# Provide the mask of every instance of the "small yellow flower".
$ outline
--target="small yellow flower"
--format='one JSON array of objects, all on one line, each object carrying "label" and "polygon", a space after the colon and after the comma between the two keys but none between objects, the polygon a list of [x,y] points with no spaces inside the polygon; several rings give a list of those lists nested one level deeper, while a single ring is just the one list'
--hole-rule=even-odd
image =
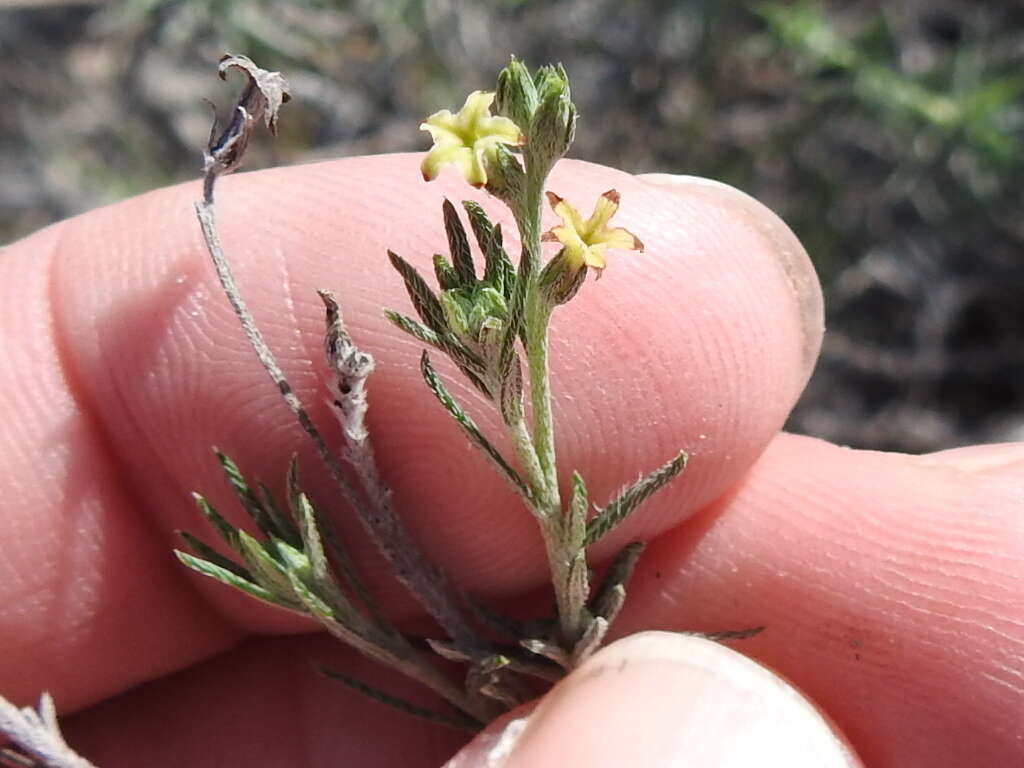
[{"label": "small yellow flower", "polygon": [[499,144],[518,145],[523,142],[523,136],[518,126],[508,118],[491,116],[490,107],[496,95],[492,92],[475,91],[468,96],[462,109],[456,114],[443,110],[435,112],[419,128],[430,132],[434,143],[421,164],[424,179],[430,181],[437,177],[441,167],[453,162],[471,185],[481,187],[488,183],[485,165],[485,153],[493,153]]},{"label": "small yellow flower", "polygon": [[556,194],[548,191],[547,196],[554,211],[562,218],[563,224],[542,235],[542,241],[559,241],[563,246],[570,267],[577,269],[588,267],[598,270],[598,278],[606,265],[604,254],[606,248],[643,251],[644,247],[641,241],[626,229],[608,227],[608,222],[618,209],[620,196],[614,188],[602,194],[595,204],[594,210],[589,219],[583,221],[578,211]]}]

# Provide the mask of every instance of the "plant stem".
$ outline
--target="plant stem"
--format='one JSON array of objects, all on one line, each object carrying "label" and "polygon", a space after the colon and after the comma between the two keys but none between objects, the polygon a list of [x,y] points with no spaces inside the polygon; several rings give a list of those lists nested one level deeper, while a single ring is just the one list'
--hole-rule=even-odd
[{"label": "plant stem", "polygon": [[553,515],[557,515],[560,505],[554,438],[554,428],[551,407],[550,374],[548,356],[548,327],[552,308],[541,296],[535,281],[528,288],[525,312],[526,349],[529,377],[531,402],[533,410],[533,441],[543,479],[544,504]]},{"label": "plant stem", "polygon": [[536,497],[537,489],[543,487],[544,477],[522,409],[518,408],[508,428],[514,447],[526,474],[531,489],[530,496],[524,499],[530,507],[531,511],[542,522],[546,520],[546,510],[539,505],[539,501]]},{"label": "plant stem", "polygon": [[537,499],[548,516],[554,519],[560,510],[554,443],[554,433],[551,410],[547,334],[552,308],[542,297],[538,285],[540,270],[540,232],[541,200],[547,172],[537,173],[527,158],[527,183],[521,205],[515,213],[522,240],[522,256],[524,263],[521,278],[527,281],[523,315],[524,331],[530,394],[533,411],[533,442],[542,477],[542,485],[534,490]]},{"label": "plant stem", "polygon": [[524,266],[520,276],[528,280],[523,315],[525,343],[532,411],[532,451],[527,452],[519,443],[523,435],[511,424],[521,458],[525,454],[535,457],[536,467],[530,478],[550,567],[558,611],[562,642],[567,649],[572,649],[582,634],[585,599],[587,590],[585,557],[570,535],[570,521],[563,516],[558,481],[555,445],[555,435],[551,399],[548,333],[553,306],[543,297],[538,282],[540,271],[540,219],[542,194],[547,173],[533,173],[528,160],[527,167],[527,184],[521,207],[515,212],[522,239]]}]

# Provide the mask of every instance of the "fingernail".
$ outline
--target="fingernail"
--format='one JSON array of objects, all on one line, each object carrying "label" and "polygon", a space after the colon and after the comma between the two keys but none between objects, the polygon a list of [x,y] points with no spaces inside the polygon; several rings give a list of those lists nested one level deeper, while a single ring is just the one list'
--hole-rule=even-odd
[{"label": "fingernail", "polygon": [[688,194],[705,198],[726,208],[751,225],[769,243],[771,252],[775,254],[781,271],[792,291],[802,330],[801,356],[808,378],[819,355],[824,329],[824,307],[821,289],[814,266],[804,248],[790,229],[775,213],[751,196],[729,185],[714,180],[693,176],[658,173],[640,175],[645,182],[677,189],[685,188]]},{"label": "fingernail", "polygon": [[621,640],[602,650],[553,689],[524,723],[509,723],[501,736],[488,742],[490,750],[476,751],[468,762],[452,763],[459,768],[542,768],[569,765],[617,768],[626,765],[656,766],[711,765],[721,768],[773,765],[792,767],[847,768],[861,764],[816,708],[795,689],[763,667],[722,645],[673,633],[647,632]]},{"label": "fingernail", "polygon": [[476,736],[470,744],[465,747],[442,767],[444,768],[503,768],[507,763],[515,746],[529,721],[529,715],[501,718]]}]

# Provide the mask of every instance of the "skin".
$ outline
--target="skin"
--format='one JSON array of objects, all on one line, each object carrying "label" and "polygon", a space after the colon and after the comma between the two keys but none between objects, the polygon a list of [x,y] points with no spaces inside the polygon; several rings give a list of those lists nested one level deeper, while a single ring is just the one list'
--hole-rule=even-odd
[{"label": "skin", "polygon": [[[615,631],[767,628],[731,650],[675,635],[642,634],[606,648],[544,699],[526,725],[507,765],[564,765],[570,743],[583,765],[858,765],[916,767],[1016,765],[1024,748],[1024,445],[981,446],[922,456],[855,451],[779,431],[810,373],[822,334],[820,293],[809,261],[791,232],[759,203],[718,184],[661,176],[633,177],[600,166],[564,161],[550,187],[585,211],[606,188],[622,193],[616,224],[637,233],[647,247],[644,254],[610,252],[606,273],[555,314],[552,357],[560,466],[581,471],[596,502],[683,447],[694,455],[684,475],[593,550],[598,562],[634,538],[649,541]],[[183,569],[169,553],[179,527],[213,540],[187,494],[200,489],[230,520],[242,521],[207,449],[215,444],[279,491],[288,457],[297,450],[306,488],[333,518],[391,616],[413,624],[420,616],[337,498],[245,342],[209,267],[191,207],[197,183],[151,193],[53,226],[0,251],[0,403],[4,541],[0,553],[0,692],[23,705],[48,688],[57,699],[69,741],[101,766],[327,765],[438,766],[466,739],[368,702],[311,670],[315,660],[427,704],[418,688],[338,647],[302,620],[254,603]],[[447,172],[429,186],[419,180],[418,155],[353,159],[230,177],[217,190],[222,237],[244,293],[300,397],[336,440],[320,386],[322,313],[315,287],[337,291],[353,337],[379,361],[371,386],[370,424],[379,461],[411,530],[453,581],[490,600],[522,598],[544,605],[545,565],[533,523],[433,400],[418,377],[418,345],[388,326],[379,308],[411,310],[383,255],[389,247],[424,269],[443,244],[440,199],[472,197],[501,210]],[[480,765],[507,719],[472,744],[453,765]],[[498,426],[461,383],[451,384],[490,435]],[[754,759],[736,757],[749,741]]]}]

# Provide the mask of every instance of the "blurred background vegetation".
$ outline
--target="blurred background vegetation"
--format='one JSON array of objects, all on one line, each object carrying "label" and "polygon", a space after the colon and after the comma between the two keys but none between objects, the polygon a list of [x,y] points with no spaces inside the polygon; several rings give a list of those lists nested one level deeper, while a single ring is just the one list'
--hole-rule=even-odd
[{"label": "blurred background vegetation", "polygon": [[586,122],[572,154],[635,172],[662,171],[712,176],[744,189],[780,213],[807,246],[826,284],[829,330],[821,362],[789,428],[854,446],[920,452],[975,442],[1024,438],[1024,209],[1021,192],[1024,115],[1024,5],[990,0],[908,0],[901,2],[756,2],[697,0],[122,0],[69,2],[0,0],[0,244],[58,219],[159,185],[195,177],[211,116],[201,97],[223,100],[210,68],[223,51],[246,53],[265,67],[286,71],[296,98],[276,144],[260,143],[249,167],[361,153],[424,149],[417,123],[440,106],[456,107],[469,89],[488,86],[511,52],[533,65],[561,60],[572,75],[575,99]]}]

